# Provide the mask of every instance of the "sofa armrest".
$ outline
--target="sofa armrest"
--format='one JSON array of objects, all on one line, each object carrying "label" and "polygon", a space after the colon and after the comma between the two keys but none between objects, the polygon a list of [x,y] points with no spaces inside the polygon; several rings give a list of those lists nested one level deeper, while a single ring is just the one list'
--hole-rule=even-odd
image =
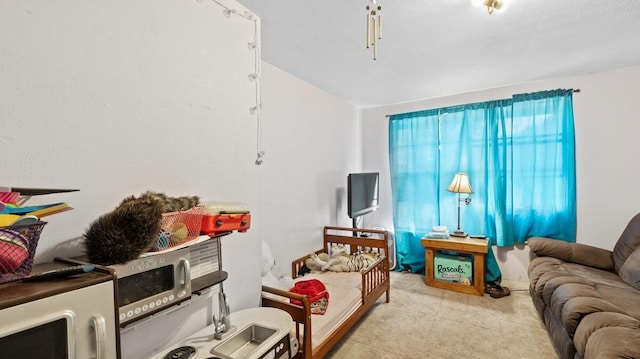
[{"label": "sofa armrest", "polygon": [[528,238],[528,245],[530,249],[535,255],[540,257],[544,256],[557,258],[567,262],[570,262],[610,271],[614,271],[614,264],[612,251],[588,245],[577,243],[571,243],[549,238],[537,237]]},{"label": "sofa armrest", "polygon": [[[640,321],[628,315],[614,312],[596,312],[585,315],[580,322],[574,334],[574,344],[578,353],[584,358],[586,353],[586,349],[588,345],[595,350],[605,348],[596,348],[602,346],[607,347],[611,347],[615,339],[611,338],[604,338],[608,339],[604,344],[597,339],[591,340],[591,336],[601,329],[610,328],[624,328],[623,332],[618,335],[618,339],[629,340],[627,343],[632,342],[627,335],[623,334],[624,332],[633,333],[637,333],[635,342],[640,343],[636,340],[640,340]],[[622,345],[621,349],[629,355],[629,345]],[[640,357],[640,346],[636,345],[638,348],[635,357]],[[591,356],[594,358],[599,358],[602,356]]]}]

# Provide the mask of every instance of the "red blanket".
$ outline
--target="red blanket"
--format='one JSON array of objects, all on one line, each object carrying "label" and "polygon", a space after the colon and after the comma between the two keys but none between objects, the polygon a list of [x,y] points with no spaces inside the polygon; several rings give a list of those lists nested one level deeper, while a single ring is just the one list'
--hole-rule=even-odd
[{"label": "red blanket", "polygon": [[[323,283],[316,279],[309,279],[311,280],[298,281],[290,290],[290,292],[308,296],[311,302],[311,314],[324,314],[328,306],[329,295]],[[300,300],[291,299],[291,303],[299,305],[303,305]]]}]

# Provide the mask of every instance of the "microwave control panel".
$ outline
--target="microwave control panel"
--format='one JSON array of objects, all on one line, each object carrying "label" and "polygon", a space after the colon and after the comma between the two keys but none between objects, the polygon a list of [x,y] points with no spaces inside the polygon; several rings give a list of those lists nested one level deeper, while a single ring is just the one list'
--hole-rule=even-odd
[{"label": "microwave control panel", "polygon": [[165,309],[191,297],[190,254],[188,247],[137,259],[124,264],[111,266],[117,273],[119,320],[121,325],[125,324],[134,320],[141,319],[161,310]]}]

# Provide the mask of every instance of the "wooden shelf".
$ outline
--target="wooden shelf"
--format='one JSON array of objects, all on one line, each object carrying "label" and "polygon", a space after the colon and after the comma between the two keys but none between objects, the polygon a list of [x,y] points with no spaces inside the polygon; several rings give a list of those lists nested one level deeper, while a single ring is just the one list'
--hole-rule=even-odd
[{"label": "wooden shelf", "polygon": [[[60,294],[108,281],[113,281],[115,287],[115,273],[111,270],[100,266],[96,266],[95,270],[84,274],[61,278],[55,278],[45,279],[38,281],[25,282],[18,280],[6,283],[0,284],[0,309],[4,309],[13,306],[24,303],[27,297],[31,300],[36,300],[54,296]],[[40,264],[33,266],[31,273],[35,274],[49,270],[66,268],[73,264],[60,261],[56,258],[54,261]]]},{"label": "wooden shelf", "polygon": [[219,271],[213,272],[191,280],[191,290],[193,294],[207,288],[213,286],[222,282],[227,279],[228,273],[224,271],[220,270]]}]

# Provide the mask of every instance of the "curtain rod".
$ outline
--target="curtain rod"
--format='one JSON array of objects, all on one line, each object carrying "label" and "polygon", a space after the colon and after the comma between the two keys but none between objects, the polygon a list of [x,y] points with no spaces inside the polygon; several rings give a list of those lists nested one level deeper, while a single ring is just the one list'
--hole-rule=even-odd
[{"label": "curtain rod", "polygon": [[[573,89],[572,93],[573,92],[576,93],[580,93],[581,91],[581,89]],[[388,118],[392,115],[387,115],[389,114],[385,115],[386,118]]]}]

